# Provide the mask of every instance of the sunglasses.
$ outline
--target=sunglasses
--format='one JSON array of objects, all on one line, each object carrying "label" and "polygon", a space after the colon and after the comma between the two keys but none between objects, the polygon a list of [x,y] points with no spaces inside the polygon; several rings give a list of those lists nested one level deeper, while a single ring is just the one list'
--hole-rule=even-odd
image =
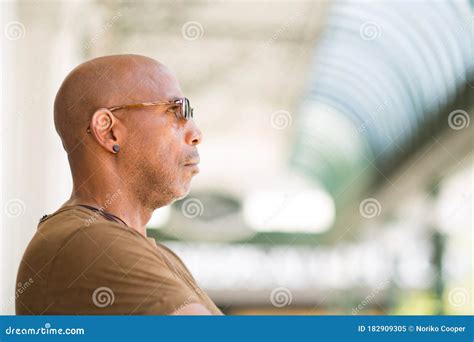
[{"label": "sunglasses", "polygon": [[[180,109],[176,112],[178,119],[182,118],[186,120],[193,118],[193,109],[190,105],[189,99],[185,98],[180,98],[175,100],[164,102],[148,102],[136,104],[123,105],[119,106],[115,106],[107,108],[111,112],[123,109],[135,109],[147,107],[152,106],[176,106]],[[90,127],[87,128],[87,133],[90,133]]]},{"label": "sunglasses", "polygon": [[174,105],[175,106],[179,106],[179,110],[177,112],[178,116],[187,120],[193,118],[193,109],[190,105],[189,99],[185,98],[181,98],[172,101],[164,102],[148,102],[136,104],[123,105],[119,106],[115,106],[108,108],[111,112],[122,109],[128,109],[145,108],[143,107],[166,105],[170,106]]}]

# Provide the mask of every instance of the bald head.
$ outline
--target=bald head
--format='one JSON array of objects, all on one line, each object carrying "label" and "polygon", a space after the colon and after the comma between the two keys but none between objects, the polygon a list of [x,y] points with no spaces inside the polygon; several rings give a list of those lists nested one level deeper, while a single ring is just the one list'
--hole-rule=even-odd
[{"label": "bald head", "polygon": [[166,66],[151,58],[137,55],[113,55],[98,58],[88,61],[78,66],[70,72],[63,82],[56,96],[54,107],[54,118],[55,126],[65,148],[68,152],[79,144],[83,138],[90,119],[96,109],[118,105],[155,101],[173,96],[179,86],[177,81],[173,74]]}]

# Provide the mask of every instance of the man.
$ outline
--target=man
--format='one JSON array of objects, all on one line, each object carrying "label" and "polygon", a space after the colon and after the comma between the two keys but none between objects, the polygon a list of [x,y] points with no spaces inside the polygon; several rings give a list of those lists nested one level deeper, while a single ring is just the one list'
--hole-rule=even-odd
[{"label": "man", "polygon": [[193,120],[193,112],[174,75],[166,66],[150,58],[136,55],[118,55],[97,58],[78,66],[66,77],[57,94],[54,106],[54,120],[56,129],[67,153],[73,180],[73,190],[70,198],[56,212],[41,219],[36,233],[27,248],[19,268],[17,283],[28,284],[28,288],[16,297],[16,314],[185,314],[222,314],[209,297],[199,287],[181,260],[169,249],[146,236],[146,225],[155,209],[167,205],[188,194],[192,177],[198,172],[199,155],[196,147],[201,141],[201,133]]}]

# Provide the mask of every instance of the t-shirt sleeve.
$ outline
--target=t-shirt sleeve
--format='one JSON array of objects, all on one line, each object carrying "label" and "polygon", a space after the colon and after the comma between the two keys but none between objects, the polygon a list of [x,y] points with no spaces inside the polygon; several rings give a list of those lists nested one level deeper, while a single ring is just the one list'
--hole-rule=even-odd
[{"label": "t-shirt sleeve", "polygon": [[113,224],[99,223],[81,229],[68,239],[55,257],[48,279],[48,295],[54,303],[53,307],[56,312],[48,312],[48,314],[85,314],[122,315],[133,314],[164,315],[171,314],[188,304],[199,302],[196,292],[180,277],[158,249],[136,233]]}]

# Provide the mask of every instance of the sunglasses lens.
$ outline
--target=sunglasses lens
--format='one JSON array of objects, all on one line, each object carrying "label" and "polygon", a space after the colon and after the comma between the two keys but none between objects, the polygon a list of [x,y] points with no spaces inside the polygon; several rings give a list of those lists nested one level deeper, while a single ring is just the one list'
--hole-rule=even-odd
[{"label": "sunglasses lens", "polygon": [[186,105],[186,101],[183,101],[181,104],[181,114],[183,118],[187,119],[186,115],[187,115]]},{"label": "sunglasses lens", "polygon": [[190,103],[188,99],[186,98],[185,97],[184,104],[184,115],[185,119],[189,120],[189,119],[193,117],[192,108],[190,107]]}]

